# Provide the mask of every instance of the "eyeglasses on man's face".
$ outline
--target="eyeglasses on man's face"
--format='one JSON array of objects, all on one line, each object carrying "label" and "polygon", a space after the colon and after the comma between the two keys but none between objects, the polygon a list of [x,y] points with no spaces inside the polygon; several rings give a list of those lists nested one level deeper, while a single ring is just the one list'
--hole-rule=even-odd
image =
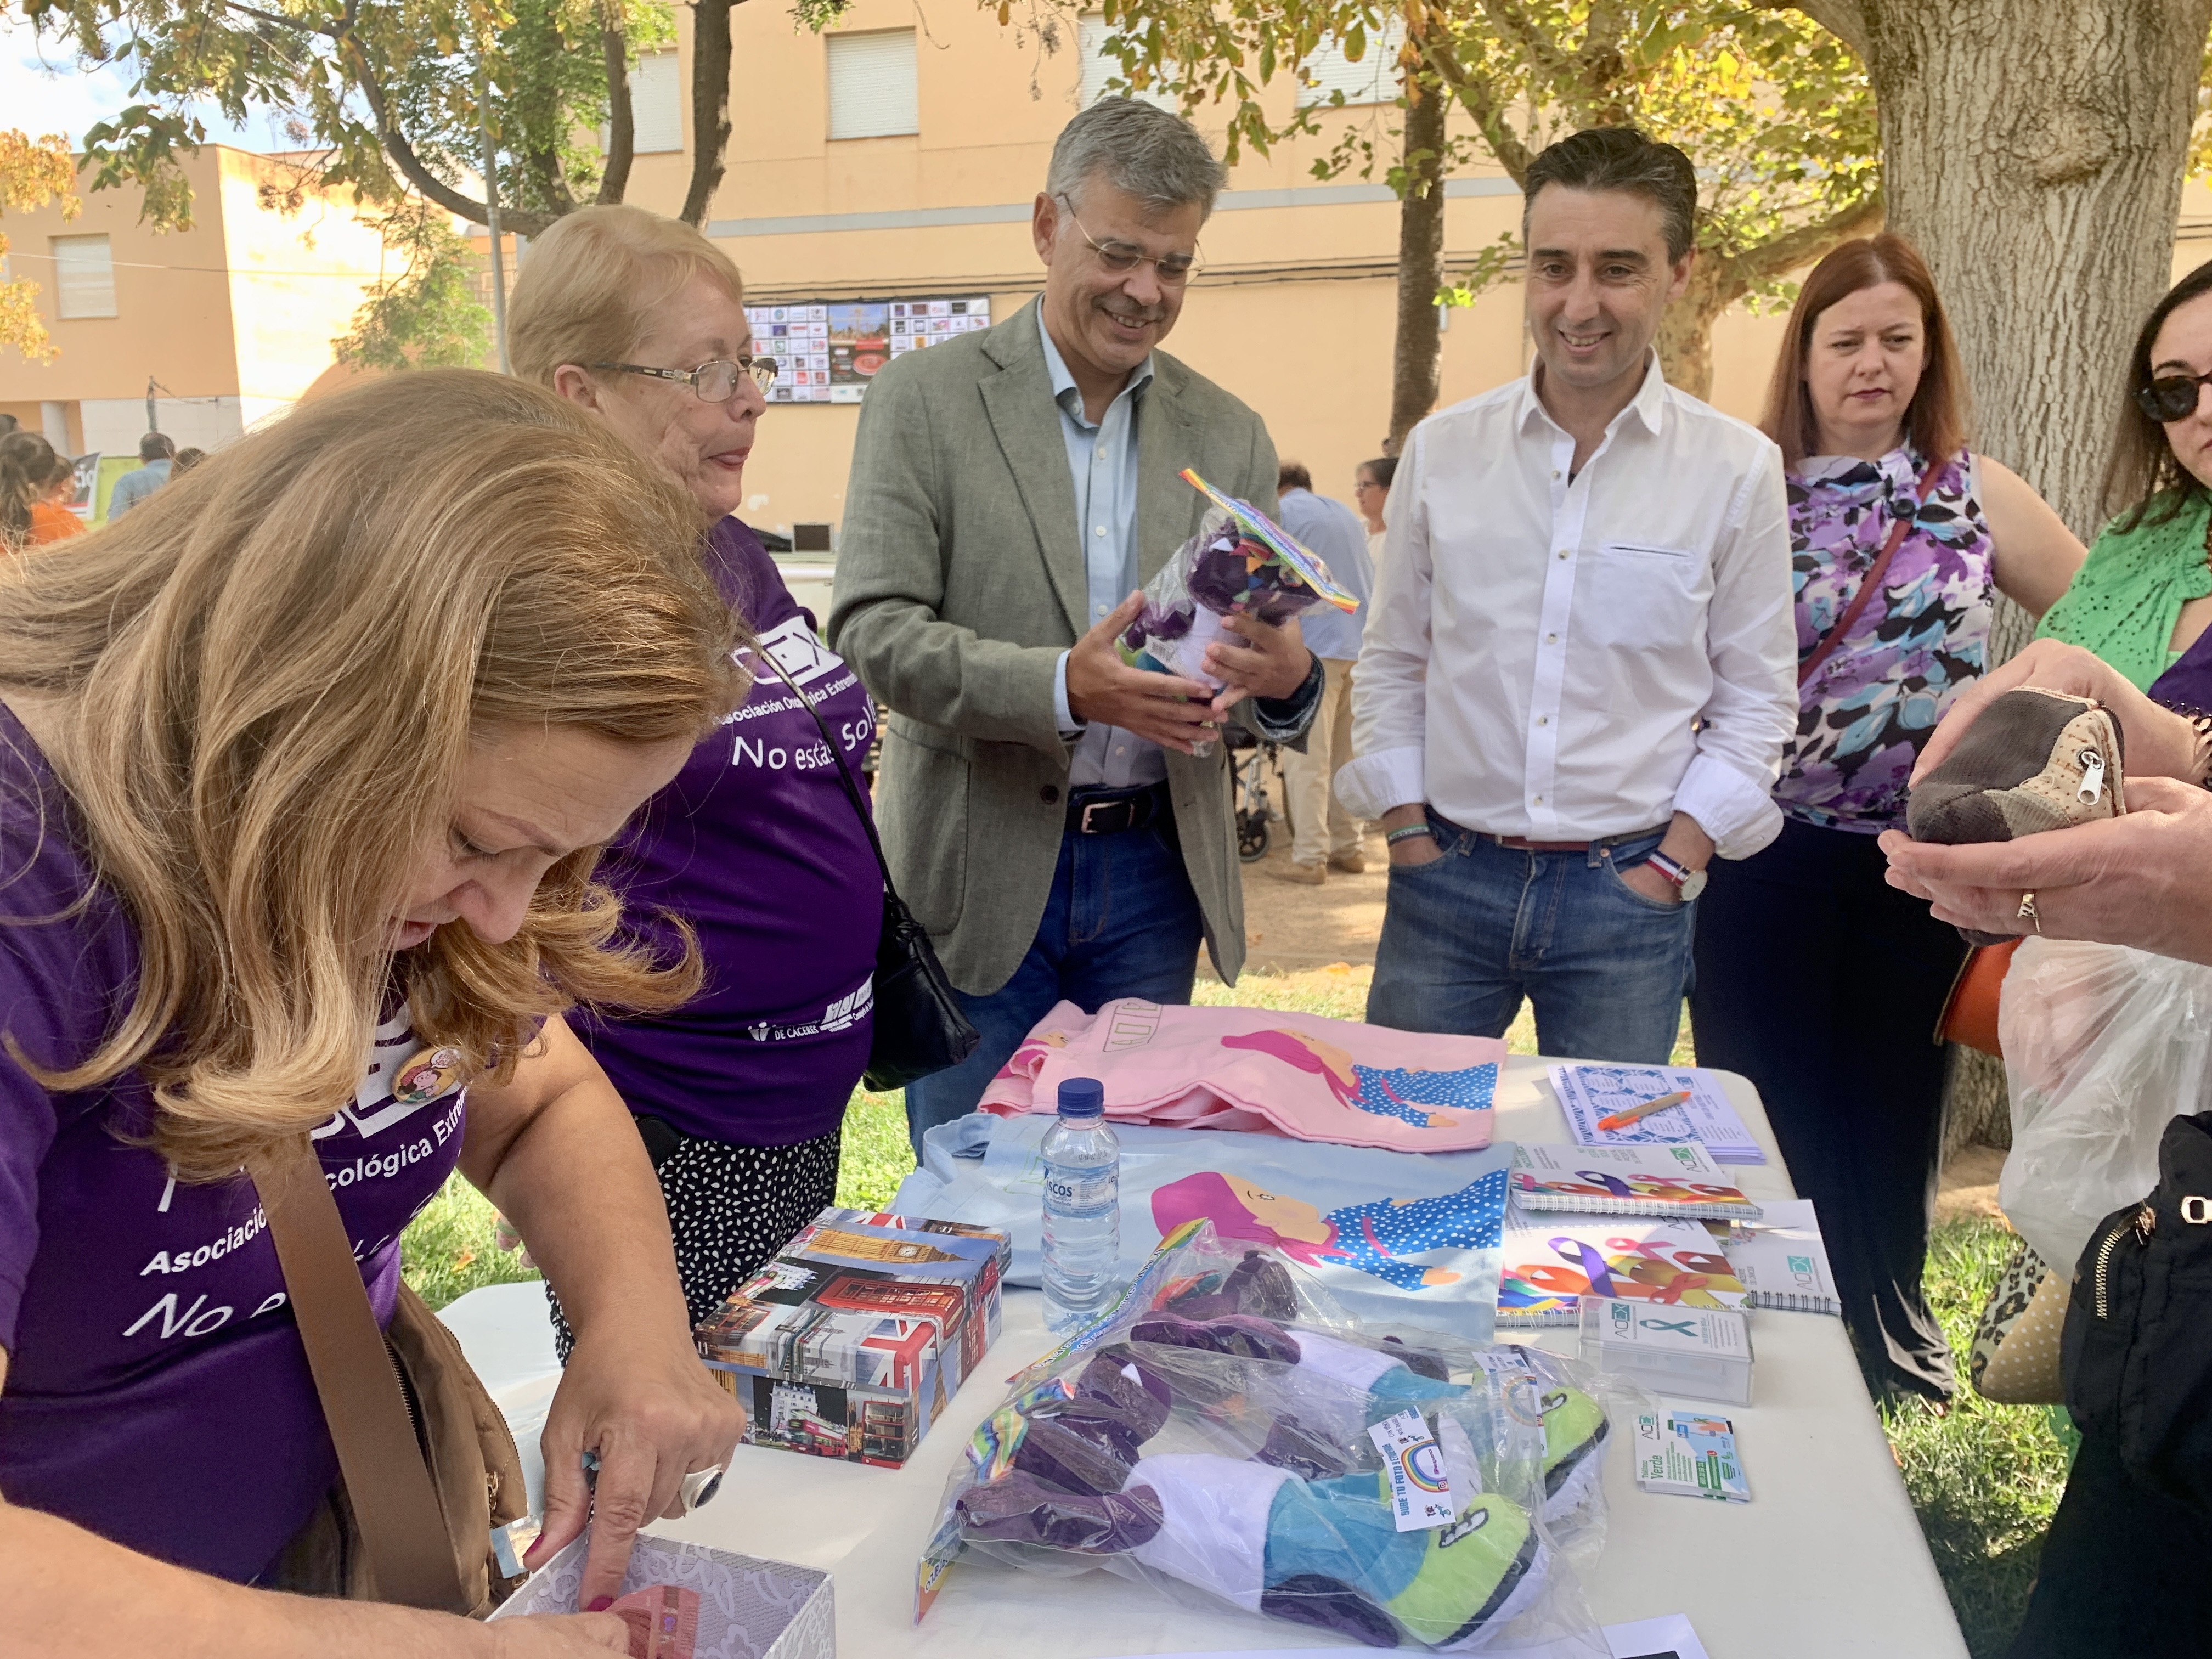
[{"label": "eyeglasses on man's face", "polygon": [[1152,256],[1133,244],[1113,238],[1103,243],[1091,237],[1075,214],[1072,200],[1063,192],[1058,198],[1080,236],[1106,270],[1115,275],[1128,275],[1148,264],[1154,268],[1158,280],[1165,286],[1180,287],[1204,267],[1199,253]]},{"label": "eyeglasses on man's face", "polygon": [[713,360],[688,371],[616,362],[602,362],[591,365],[593,368],[638,374],[688,386],[698,398],[710,404],[725,404],[736,395],[744,379],[749,377],[764,395],[776,378],[777,364],[775,358],[747,355],[733,360]]}]

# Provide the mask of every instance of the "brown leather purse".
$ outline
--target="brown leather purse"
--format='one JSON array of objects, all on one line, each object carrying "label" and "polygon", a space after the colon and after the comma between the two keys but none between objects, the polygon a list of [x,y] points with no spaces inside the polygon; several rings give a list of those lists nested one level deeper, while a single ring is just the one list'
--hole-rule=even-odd
[{"label": "brown leather purse", "polygon": [[305,1135],[276,1147],[252,1170],[341,1470],[341,1484],[288,1547],[271,1588],[483,1617],[520,1585],[521,1574],[507,1572],[493,1534],[526,1514],[526,1490],[520,1459],[505,1421],[451,1333],[404,1283],[388,1328],[380,1332],[343,1223],[310,1141]]}]

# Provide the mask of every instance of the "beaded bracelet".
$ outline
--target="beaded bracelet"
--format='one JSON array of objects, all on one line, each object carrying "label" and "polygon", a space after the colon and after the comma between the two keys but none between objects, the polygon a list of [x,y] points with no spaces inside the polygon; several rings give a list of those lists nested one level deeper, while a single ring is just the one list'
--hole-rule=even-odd
[{"label": "beaded bracelet", "polygon": [[1386,846],[1417,836],[1432,836],[1432,830],[1427,823],[1403,826],[1385,833]]}]

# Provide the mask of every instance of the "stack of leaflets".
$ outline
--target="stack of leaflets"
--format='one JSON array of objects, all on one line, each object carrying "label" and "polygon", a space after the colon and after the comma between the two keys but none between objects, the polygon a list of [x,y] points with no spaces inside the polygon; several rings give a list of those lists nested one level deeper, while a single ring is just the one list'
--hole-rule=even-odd
[{"label": "stack of leaflets", "polygon": [[1638,1413],[1635,1419],[1635,1479],[1644,1491],[1738,1503],[1749,1502],[1751,1495],[1737,1449],[1733,1425],[1729,1419],[1683,1412]]},{"label": "stack of leaflets", "polygon": [[[1721,1164],[1765,1164],[1764,1153],[1730,1104],[1716,1073],[1701,1069],[1652,1066],[1574,1064],[1549,1066],[1548,1076],[1576,1141],[1586,1146],[1655,1146],[1695,1140]],[[1598,1121],[1669,1094],[1687,1091],[1691,1098],[1613,1130],[1599,1129]]]},{"label": "stack of leaflets", "polygon": [[1563,1211],[1585,1213],[1650,1215],[1747,1222],[1759,1220],[1763,1210],[1724,1178],[1714,1160],[1698,1142],[1687,1141],[1655,1146],[1572,1146],[1521,1144],[1510,1179],[1511,1197],[1525,1211]]},{"label": "stack of leaflets", "polygon": [[1001,1282],[1012,1254],[1008,1234],[963,1224],[835,1208],[825,1211],[696,1328],[694,1340],[712,1373],[747,1408],[746,1443],[869,1463],[902,1466],[999,1332]]},{"label": "stack of leaflets", "polygon": [[1749,1299],[1726,1256],[1705,1225],[1696,1220],[1621,1216],[1584,1218],[1555,1213],[1531,1213],[1508,1205],[1496,1322],[1503,1328],[1571,1326],[1578,1323],[1578,1297],[1586,1294],[1662,1306],[1741,1310]]},{"label": "stack of leaflets", "polygon": [[1840,1316],[1840,1302],[1823,1245],[1812,1200],[1767,1200],[1758,1224],[1733,1231],[1722,1247],[1754,1308]]}]

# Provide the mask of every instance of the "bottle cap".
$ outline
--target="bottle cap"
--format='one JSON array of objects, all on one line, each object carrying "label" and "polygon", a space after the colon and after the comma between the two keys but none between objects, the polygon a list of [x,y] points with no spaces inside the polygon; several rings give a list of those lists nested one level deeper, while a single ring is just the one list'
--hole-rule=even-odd
[{"label": "bottle cap", "polygon": [[1058,1112],[1060,1116],[1070,1118],[1087,1118],[1103,1116],[1104,1096],[1103,1082],[1092,1079],[1075,1078],[1061,1081],[1058,1090]]}]

